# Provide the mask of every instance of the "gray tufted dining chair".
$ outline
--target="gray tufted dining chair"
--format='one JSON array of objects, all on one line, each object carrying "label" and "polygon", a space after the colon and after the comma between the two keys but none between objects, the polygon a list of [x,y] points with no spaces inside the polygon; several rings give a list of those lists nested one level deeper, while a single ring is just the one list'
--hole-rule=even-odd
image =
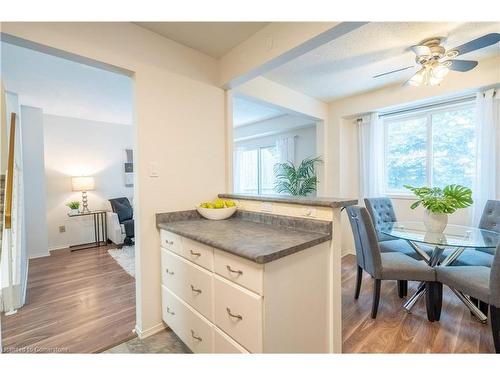
[{"label": "gray tufted dining chair", "polygon": [[[400,239],[395,239],[394,237],[381,233],[379,229],[381,225],[397,221],[396,215],[394,209],[391,199],[387,197],[380,197],[376,198],[365,198],[364,201],[366,208],[369,213],[376,231],[381,253],[394,252],[400,252],[417,260],[421,260],[422,258],[410,245],[406,240]],[[407,295],[407,282],[401,280],[398,283],[398,294],[401,299]],[[421,248],[430,255],[432,252],[432,248],[423,244]]]},{"label": "gray tufted dining chair", "polygon": [[355,244],[357,263],[357,277],[355,295],[355,299],[358,299],[361,288],[363,269],[374,278],[373,298],[371,318],[376,319],[380,297],[381,280],[405,280],[426,281],[428,286],[427,301],[427,312],[429,320],[434,321],[433,303],[431,303],[434,295],[431,289],[432,285],[435,280],[435,270],[422,261],[418,261],[402,253],[397,252],[381,253],[378,238],[370,216],[366,208],[358,206],[350,206],[346,208],[354,238]]},{"label": "gray tufted dining chair", "polygon": [[[478,227],[483,229],[500,233],[500,201],[496,200],[488,200],[485,205]],[[491,249],[476,249],[479,251],[485,252],[489,254],[494,254],[494,251]]]},{"label": "gray tufted dining chair", "polygon": [[[454,288],[473,298],[483,301],[490,305],[490,316],[493,339],[496,353],[500,353],[500,243],[496,250],[491,268],[484,266],[458,266],[436,267],[436,273],[437,281]],[[434,306],[437,310],[441,309],[441,302],[435,299],[435,302],[439,302],[439,306]]]}]

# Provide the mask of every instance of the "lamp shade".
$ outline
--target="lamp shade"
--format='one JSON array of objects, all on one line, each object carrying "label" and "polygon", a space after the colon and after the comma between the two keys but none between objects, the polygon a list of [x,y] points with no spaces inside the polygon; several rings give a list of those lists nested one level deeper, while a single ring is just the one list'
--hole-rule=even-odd
[{"label": "lamp shade", "polygon": [[95,188],[95,181],[94,177],[90,176],[75,176],[77,177],[72,177],[72,190],[75,191],[85,191],[94,190]]}]

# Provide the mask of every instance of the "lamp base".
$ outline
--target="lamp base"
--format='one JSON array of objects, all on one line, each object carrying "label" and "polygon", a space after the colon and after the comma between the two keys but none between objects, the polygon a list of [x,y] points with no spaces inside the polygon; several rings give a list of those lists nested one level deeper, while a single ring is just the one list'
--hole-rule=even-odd
[{"label": "lamp base", "polygon": [[82,191],[82,213],[90,213],[90,209],[89,211],[88,207],[87,193],[86,191]]}]

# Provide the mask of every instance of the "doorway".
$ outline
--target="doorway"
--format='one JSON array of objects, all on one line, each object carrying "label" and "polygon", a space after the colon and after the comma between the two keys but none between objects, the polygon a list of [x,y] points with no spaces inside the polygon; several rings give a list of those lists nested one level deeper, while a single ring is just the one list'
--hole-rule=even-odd
[{"label": "doorway", "polygon": [[[2,347],[4,352],[61,352],[80,353],[99,352],[135,336],[136,313],[135,272],[134,158],[135,138],[133,115],[133,80],[128,74],[75,61],[2,40],[2,83],[6,105],[5,114],[15,113],[16,127],[15,193],[17,197],[17,226],[12,235],[15,239],[9,248],[13,261],[1,259],[2,293],[11,292],[17,297],[2,305]],[[3,280],[6,274],[13,275],[10,283]]]}]

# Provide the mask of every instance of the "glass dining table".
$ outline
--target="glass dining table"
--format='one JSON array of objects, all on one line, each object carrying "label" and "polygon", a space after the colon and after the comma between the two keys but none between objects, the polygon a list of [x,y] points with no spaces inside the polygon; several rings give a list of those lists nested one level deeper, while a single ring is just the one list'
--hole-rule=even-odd
[{"label": "glass dining table", "polygon": [[[500,233],[473,227],[454,225],[447,225],[443,233],[435,233],[427,231],[423,222],[403,221],[385,223],[378,228],[380,232],[398,239],[406,240],[417,254],[432,267],[437,266],[450,266],[463,252],[467,248],[477,251],[487,251],[494,253],[495,249],[500,242]],[[458,297],[481,322],[485,323],[488,319],[483,312],[465,295],[461,291],[451,288],[452,292]],[[404,304],[404,308],[409,312],[416,303],[426,292],[425,283],[421,282],[416,291]],[[420,244],[432,245],[433,249],[431,252],[425,251]]]}]

